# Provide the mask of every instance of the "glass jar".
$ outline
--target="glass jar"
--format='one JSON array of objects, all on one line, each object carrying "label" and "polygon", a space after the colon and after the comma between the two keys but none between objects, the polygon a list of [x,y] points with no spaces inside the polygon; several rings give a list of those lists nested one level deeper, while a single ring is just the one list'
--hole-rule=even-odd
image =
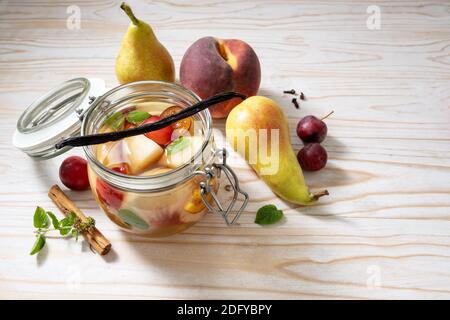
[{"label": "glass jar", "polygon": [[[237,177],[226,163],[226,150],[216,148],[212,132],[212,120],[209,110],[204,110],[194,116],[194,120],[199,126],[203,136],[203,143],[201,148],[188,163],[166,172],[149,176],[126,175],[109,169],[96,158],[96,145],[83,147],[88,163],[88,173],[92,192],[100,206],[108,217],[121,228],[130,232],[150,236],[163,236],[181,232],[198,221],[209,211],[221,215],[227,224],[234,224],[248,202],[248,195],[240,190]],[[62,86],[48,94],[58,95],[58,98],[43,97],[27,109],[19,120],[13,143],[32,157],[47,158],[60,154],[53,147],[62,137],[72,136],[76,134],[88,135],[97,133],[107,118],[116,112],[132,105],[137,107],[141,104],[155,102],[179,106],[185,108],[200,101],[199,97],[187,89],[177,84],[157,81],[143,81],[126,84],[115,88],[97,97],[91,95],[92,91],[100,92],[94,81],[87,81],[87,92],[79,93],[80,86],[86,85],[86,79],[75,79],[65,83],[70,87],[77,90],[77,94],[68,94],[73,99],[63,98],[62,90],[66,95],[69,90],[64,91]],[[226,207],[221,204],[217,196],[222,173],[233,188],[233,196],[231,201]],[[77,132],[75,123],[64,123],[70,126],[61,133],[48,134],[49,127],[56,126],[60,132],[64,126],[55,120],[69,122],[64,119],[74,112],[81,122],[81,130]],[[243,197],[242,205],[235,211],[233,211],[240,193]],[[46,131],[46,139],[42,138],[41,130]]]}]

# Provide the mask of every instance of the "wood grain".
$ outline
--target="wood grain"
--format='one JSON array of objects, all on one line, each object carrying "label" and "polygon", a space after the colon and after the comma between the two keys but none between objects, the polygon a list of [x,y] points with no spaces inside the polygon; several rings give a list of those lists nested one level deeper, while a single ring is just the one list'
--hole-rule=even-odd
[{"label": "wood grain", "polygon": [[[200,223],[181,234],[167,238],[147,239],[122,233],[103,215],[89,192],[69,193],[83,211],[95,218],[100,229],[114,245],[113,251],[104,258],[92,254],[87,246],[73,241],[49,240],[48,248],[37,257],[27,256],[32,243],[32,214],[36,205],[58,212],[46,195],[49,187],[58,181],[57,169],[64,156],[48,161],[33,161],[12,146],[11,139],[17,118],[32,101],[60,82],[79,76],[104,78],[110,88],[117,85],[114,73],[114,60],[128,22],[118,7],[120,1],[77,1],[82,17],[80,30],[66,29],[67,8],[73,1],[1,1],[0,6],[0,171],[0,298],[311,298],[450,298],[450,4],[446,1],[376,1],[381,10],[381,30],[367,30],[367,9],[374,1],[189,1],[178,0],[130,2],[139,17],[152,23],[160,40],[166,45],[178,66],[184,51],[197,38],[209,35],[225,38],[240,38],[253,45],[261,61],[263,78],[260,93],[279,101],[288,116],[294,147],[297,151],[301,145],[293,130],[300,117],[309,114],[324,115],[333,109],[336,113],[328,119],[329,135],[325,143],[330,159],[326,170],[305,176],[314,189],[326,188],[332,193],[317,206],[304,208],[292,206],[276,198],[241,159],[234,159],[233,164],[251,200],[237,227],[226,227],[219,217],[208,215]],[[256,209],[271,202],[284,210],[286,218],[279,226],[261,227],[253,223]],[[307,98],[296,111],[282,91],[291,88],[303,91]],[[224,134],[224,121],[215,121],[215,133],[218,140]],[[226,200],[230,195],[222,189],[221,197]]]}]

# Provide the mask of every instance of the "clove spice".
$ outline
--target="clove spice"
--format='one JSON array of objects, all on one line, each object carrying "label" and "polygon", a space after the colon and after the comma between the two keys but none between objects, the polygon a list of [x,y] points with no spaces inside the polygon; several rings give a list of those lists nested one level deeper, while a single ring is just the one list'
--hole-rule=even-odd
[{"label": "clove spice", "polygon": [[296,93],[297,92],[293,89],[289,90],[282,91],[284,92],[282,93],[289,94],[295,95]]},{"label": "clove spice", "polygon": [[296,98],[294,98],[293,97],[292,102],[297,110],[298,109],[300,108],[300,107]]}]

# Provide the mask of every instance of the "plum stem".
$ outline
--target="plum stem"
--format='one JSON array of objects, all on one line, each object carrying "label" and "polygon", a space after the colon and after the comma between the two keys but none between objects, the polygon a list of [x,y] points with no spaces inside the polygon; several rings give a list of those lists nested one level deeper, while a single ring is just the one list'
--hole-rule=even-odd
[{"label": "plum stem", "polygon": [[324,190],[314,193],[312,193],[313,197],[314,200],[318,200],[320,197],[324,196],[329,195],[329,194],[328,190]]},{"label": "plum stem", "polygon": [[132,22],[133,24],[137,26],[139,23],[139,21],[134,14],[130,6],[128,5],[124,2],[123,1],[120,7],[128,16]]},{"label": "plum stem", "polygon": [[334,113],[334,110],[332,111],[322,118],[321,117],[322,122],[324,120]]}]

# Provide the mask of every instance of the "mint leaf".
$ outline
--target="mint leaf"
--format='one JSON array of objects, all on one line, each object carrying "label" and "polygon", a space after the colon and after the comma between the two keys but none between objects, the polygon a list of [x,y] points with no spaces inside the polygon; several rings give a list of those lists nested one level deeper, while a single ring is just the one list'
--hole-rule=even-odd
[{"label": "mint leaf", "polygon": [[47,210],[47,214],[50,218],[52,222],[53,226],[55,229],[59,229],[60,226],[59,223],[58,219],[56,217],[52,212],[48,211]]},{"label": "mint leaf", "polygon": [[150,114],[148,112],[140,110],[132,110],[134,111],[130,111],[127,115],[127,121],[134,124],[139,123],[149,118],[150,116]]},{"label": "mint leaf", "polygon": [[279,221],[283,218],[283,213],[282,211],[277,209],[278,208],[274,205],[266,205],[258,209],[255,220],[255,223],[262,225],[266,225],[273,224]]},{"label": "mint leaf", "polygon": [[64,236],[68,235],[71,232],[72,228],[71,226],[68,226],[64,227],[60,227],[60,229],[59,230],[61,235]]},{"label": "mint leaf", "polygon": [[64,218],[59,221],[60,229],[63,228],[70,226],[71,226],[70,223],[69,218],[67,217],[65,218]]},{"label": "mint leaf", "polygon": [[70,212],[68,216],[63,219],[59,221],[60,228],[68,227],[72,227],[74,225],[76,218],[76,217],[75,213],[71,212]]},{"label": "mint leaf", "polygon": [[76,218],[77,218],[75,213],[73,212],[74,211],[70,212],[67,218],[69,219],[69,223],[71,226],[74,225]]},{"label": "mint leaf", "polygon": [[46,228],[49,226],[49,222],[48,217],[44,209],[38,206],[35,211],[33,219],[34,227],[37,228]]},{"label": "mint leaf", "polygon": [[39,235],[36,240],[31,250],[30,255],[33,255],[39,252],[45,245],[45,237],[43,235]]},{"label": "mint leaf", "polygon": [[124,114],[120,111],[119,111],[117,112],[116,112],[110,116],[105,120],[105,124],[109,127],[114,130],[118,130],[123,128],[125,120],[125,118]]},{"label": "mint leaf", "polygon": [[190,145],[189,139],[188,139],[183,136],[181,136],[170,143],[166,148],[168,155],[170,155],[174,153],[176,153],[184,149]]},{"label": "mint leaf", "polygon": [[149,227],[148,223],[132,211],[128,209],[120,209],[118,213],[119,217],[124,220],[124,222],[133,227],[143,230],[147,230]]}]

